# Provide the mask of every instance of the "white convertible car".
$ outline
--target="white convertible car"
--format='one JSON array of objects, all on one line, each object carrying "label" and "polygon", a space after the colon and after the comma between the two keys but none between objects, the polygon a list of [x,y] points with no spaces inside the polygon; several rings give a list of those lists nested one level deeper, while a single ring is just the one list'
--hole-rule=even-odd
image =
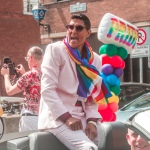
[{"label": "white convertible car", "polygon": [[[23,134],[24,133],[13,133],[14,135],[17,134],[18,137],[12,137],[12,139],[0,141],[0,150],[69,150],[66,146],[62,144],[59,140],[54,137],[53,134],[46,132],[35,132],[35,131],[32,133],[27,133],[27,132]],[[100,136],[99,149],[97,150],[130,150],[130,148],[127,142],[125,137],[127,132],[127,129],[123,123],[119,122],[109,122],[107,123],[103,123],[99,132],[100,132]],[[3,134],[3,130],[1,130],[1,135]],[[2,120],[0,123],[2,127]]]},{"label": "white convertible car", "polygon": [[[3,116],[0,119],[0,150],[68,150],[68,148],[60,142],[57,138],[53,136],[53,134],[46,132],[33,131],[27,132],[18,132],[18,128],[20,117],[19,111],[18,102],[22,101],[22,99],[17,99],[17,97],[14,101],[10,98],[8,99],[4,97],[0,99],[3,100],[3,107],[5,112]],[[123,123],[119,122],[113,122],[111,123],[102,123],[102,125],[100,129],[100,135],[99,150],[128,150],[130,149],[125,137],[127,132],[127,129]],[[11,104],[10,103],[10,102],[15,102],[15,103]],[[16,100],[17,100],[17,104],[16,105]]]},{"label": "white convertible car", "polygon": [[[5,117],[1,117],[0,120],[0,150],[70,150],[64,145],[55,137],[51,133],[47,132],[34,131],[26,132],[18,132],[15,127],[14,125],[12,128],[12,123],[8,128],[5,124],[6,121],[8,121]],[[127,128],[123,122],[115,121],[117,122],[106,122],[101,124],[101,127],[99,131],[100,133],[100,141],[98,146],[98,150],[130,150],[130,147],[127,142],[126,138]],[[18,126],[18,122],[15,119],[19,120],[19,117],[11,117],[12,121],[15,120],[15,121]],[[11,129],[13,128],[13,132],[10,132],[10,128]],[[7,130],[9,130],[8,134]]]}]

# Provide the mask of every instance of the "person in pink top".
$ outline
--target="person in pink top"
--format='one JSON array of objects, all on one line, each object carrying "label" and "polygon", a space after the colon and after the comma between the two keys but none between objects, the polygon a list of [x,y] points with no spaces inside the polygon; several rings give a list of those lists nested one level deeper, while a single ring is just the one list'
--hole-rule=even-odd
[{"label": "person in pink top", "polygon": [[35,46],[33,47],[32,47],[28,50],[27,57],[25,57],[25,59],[28,63],[29,68],[30,70],[26,72],[22,64],[19,64],[20,67],[19,68],[15,68],[18,73],[22,74],[21,76],[16,83],[17,84],[12,85],[10,81],[9,74],[9,68],[2,67],[1,72],[1,73],[4,77],[5,86],[6,92],[9,96],[12,95],[13,95],[22,91],[24,91],[23,96],[24,94],[24,101],[22,106],[21,115],[22,115],[20,120],[19,127],[19,131],[37,130],[39,107],[40,98],[41,80],[42,73],[41,70],[41,65],[43,57],[43,50],[40,48],[36,46]]}]

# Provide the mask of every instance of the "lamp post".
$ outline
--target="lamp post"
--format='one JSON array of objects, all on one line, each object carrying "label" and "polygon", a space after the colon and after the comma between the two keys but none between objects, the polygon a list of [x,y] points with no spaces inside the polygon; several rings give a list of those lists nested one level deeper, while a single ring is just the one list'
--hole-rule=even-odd
[{"label": "lamp post", "polygon": [[32,12],[34,19],[38,21],[39,25],[40,26],[42,26],[49,34],[50,32],[50,25],[48,24],[42,24],[41,22],[44,18],[46,12],[46,8],[38,2],[38,4],[33,7]]}]

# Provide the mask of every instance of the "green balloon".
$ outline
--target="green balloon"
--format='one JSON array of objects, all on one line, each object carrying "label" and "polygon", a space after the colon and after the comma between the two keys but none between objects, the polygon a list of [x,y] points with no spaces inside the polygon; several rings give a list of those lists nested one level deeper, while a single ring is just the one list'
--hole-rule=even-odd
[{"label": "green balloon", "polygon": [[106,49],[106,54],[109,56],[113,56],[117,54],[117,47],[115,45],[111,44],[107,44]]},{"label": "green balloon", "polygon": [[106,54],[106,46],[108,45],[103,44],[105,45],[102,45],[99,49],[99,54],[101,55],[102,54]]},{"label": "green balloon", "polygon": [[115,95],[119,95],[120,93],[120,87],[116,85],[112,85],[114,86],[109,86],[110,91],[112,91]]},{"label": "green balloon", "polygon": [[117,50],[117,55],[118,55],[123,59],[127,58],[128,54],[127,50],[125,48],[121,47],[120,46]]}]

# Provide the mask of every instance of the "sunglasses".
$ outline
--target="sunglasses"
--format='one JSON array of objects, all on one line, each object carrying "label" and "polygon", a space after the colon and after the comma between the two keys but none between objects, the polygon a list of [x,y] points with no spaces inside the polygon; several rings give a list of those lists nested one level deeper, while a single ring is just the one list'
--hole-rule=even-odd
[{"label": "sunglasses", "polygon": [[27,62],[29,58],[30,57],[24,57]]},{"label": "sunglasses", "polygon": [[25,57],[24,57],[27,62],[29,60],[29,56]]},{"label": "sunglasses", "polygon": [[87,28],[81,25],[76,25],[78,26],[72,25],[66,25],[66,28],[72,31],[74,28],[75,28],[77,32],[81,32],[84,28]]}]

